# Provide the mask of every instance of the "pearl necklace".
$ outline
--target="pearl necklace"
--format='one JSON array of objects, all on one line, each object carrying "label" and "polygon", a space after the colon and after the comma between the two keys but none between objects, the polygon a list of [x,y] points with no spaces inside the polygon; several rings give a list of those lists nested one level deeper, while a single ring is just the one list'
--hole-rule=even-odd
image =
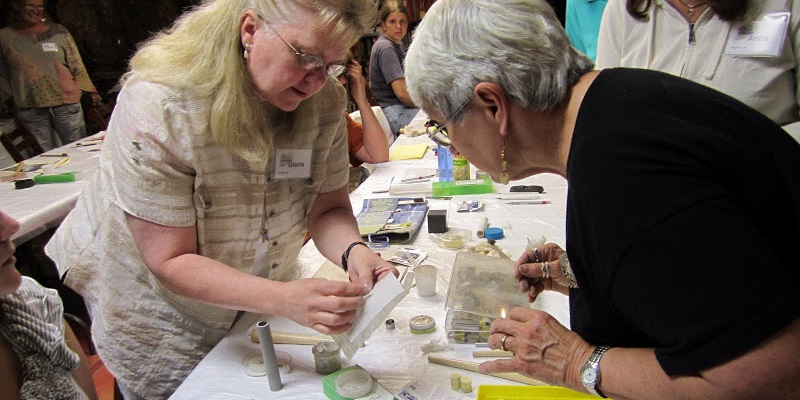
[{"label": "pearl necklace", "polygon": [[693,5],[688,4],[682,0],[679,0],[681,4],[688,8],[687,15],[690,16],[694,13],[694,9],[698,7],[700,7],[708,3],[708,1],[704,1]]}]

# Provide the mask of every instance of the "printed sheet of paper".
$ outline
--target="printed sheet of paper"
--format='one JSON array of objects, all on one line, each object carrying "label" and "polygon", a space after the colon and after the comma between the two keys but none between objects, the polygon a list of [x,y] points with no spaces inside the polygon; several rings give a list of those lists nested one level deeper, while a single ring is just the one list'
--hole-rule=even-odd
[{"label": "printed sheet of paper", "polygon": [[[349,360],[376,329],[384,324],[384,320],[394,308],[408,293],[413,279],[405,279],[406,287],[393,274],[389,274],[376,283],[367,298],[363,307],[357,311],[353,324],[346,332],[332,336]],[[323,278],[335,280],[347,280],[346,274],[337,266],[327,260],[320,268],[314,276],[316,278]]]},{"label": "printed sheet of paper", "polygon": [[448,386],[447,387],[439,385],[433,382],[429,382],[424,380],[416,380],[403,387],[396,397],[403,400],[414,400],[418,399],[435,400],[456,400],[467,399],[467,397],[458,394]]}]

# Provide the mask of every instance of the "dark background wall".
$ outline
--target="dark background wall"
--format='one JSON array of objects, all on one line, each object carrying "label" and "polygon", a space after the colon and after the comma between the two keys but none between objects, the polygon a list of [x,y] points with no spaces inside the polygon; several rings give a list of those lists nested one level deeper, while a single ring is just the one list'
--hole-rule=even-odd
[{"label": "dark background wall", "polygon": [[[114,86],[127,67],[127,62],[139,43],[148,38],[154,33],[170,25],[186,8],[199,3],[201,0],[44,0],[50,19],[65,26],[74,37],[88,71],[98,90],[105,97],[108,90]],[[0,24],[6,26],[11,9],[10,0],[0,0]]]}]

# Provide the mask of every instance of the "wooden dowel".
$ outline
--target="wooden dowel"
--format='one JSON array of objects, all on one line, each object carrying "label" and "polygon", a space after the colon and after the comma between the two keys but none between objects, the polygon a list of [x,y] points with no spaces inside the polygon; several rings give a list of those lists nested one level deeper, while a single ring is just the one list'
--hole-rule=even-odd
[{"label": "wooden dowel", "polygon": [[[330,336],[318,334],[305,334],[273,331],[271,332],[274,345],[275,344],[287,344],[310,345],[314,345],[321,342],[333,340]],[[251,341],[255,343],[259,343],[258,335],[255,329],[253,329],[250,334]]]},{"label": "wooden dowel", "polygon": [[[480,363],[453,359],[450,359],[442,357],[429,355],[428,360],[429,362],[461,369],[473,372],[480,373],[478,367]],[[484,374],[491,376],[509,380],[520,383],[537,386],[547,385],[546,384],[535,379],[527,377],[517,373],[507,372],[503,373],[498,373]]]},{"label": "wooden dowel", "polygon": [[473,353],[473,357],[513,357],[513,353],[509,351],[497,350],[474,350]]}]

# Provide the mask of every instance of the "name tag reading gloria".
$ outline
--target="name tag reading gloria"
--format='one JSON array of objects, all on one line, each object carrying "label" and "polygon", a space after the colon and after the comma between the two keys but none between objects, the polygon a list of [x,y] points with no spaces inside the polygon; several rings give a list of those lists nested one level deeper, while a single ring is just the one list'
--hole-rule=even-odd
[{"label": "name tag reading gloria", "polygon": [[276,165],[274,170],[275,172],[274,179],[280,179],[305,178],[310,178],[312,151],[311,149],[276,149],[275,156]]},{"label": "name tag reading gloria", "polygon": [[726,54],[755,57],[776,57],[781,54],[790,17],[790,12],[775,12],[763,15],[754,21],[745,25],[739,24],[735,25],[731,30],[728,39],[728,45],[726,49]]},{"label": "name tag reading gloria", "polygon": [[49,42],[45,43],[42,43],[42,47],[43,51],[48,52],[58,52],[58,49],[55,43]]}]

